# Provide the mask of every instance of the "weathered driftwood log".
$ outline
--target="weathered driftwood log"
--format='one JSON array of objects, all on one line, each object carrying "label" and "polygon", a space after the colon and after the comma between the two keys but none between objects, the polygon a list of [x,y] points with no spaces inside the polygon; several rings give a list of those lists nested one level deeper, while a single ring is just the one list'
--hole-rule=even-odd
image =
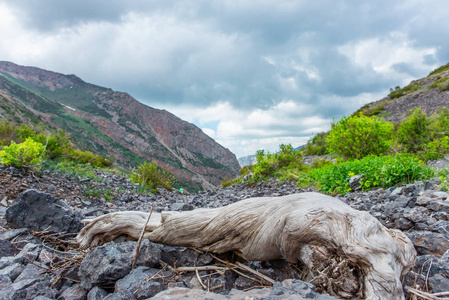
[{"label": "weathered driftwood log", "polygon": [[[175,246],[186,246],[217,253],[232,251],[247,260],[270,260],[284,258],[291,263],[300,262],[307,267],[310,275],[319,261],[332,253],[344,261],[349,261],[351,266],[358,266],[362,272],[364,297],[371,299],[404,299],[400,277],[406,274],[413,265],[416,255],[412,242],[400,231],[387,229],[368,213],[355,210],[338,199],[317,193],[301,193],[282,197],[268,197],[247,199],[227,206],[213,209],[197,209],[192,211],[153,213],[144,236],[154,242]],[[148,213],[130,211],[107,214],[89,221],[76,238],[82,247],[95,246],[112,240],[120,235],[126,234],[133,238],[138,239],[148,217]]]}]

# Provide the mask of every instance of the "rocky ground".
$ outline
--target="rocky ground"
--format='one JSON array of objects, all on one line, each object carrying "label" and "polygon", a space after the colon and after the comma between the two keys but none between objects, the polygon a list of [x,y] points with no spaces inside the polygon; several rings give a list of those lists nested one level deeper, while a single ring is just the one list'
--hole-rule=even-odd
[{"label": "rocky ground", "polygon": [[[132,268],[137,243],[133,241],[117,241],[86,251],[78,249],[72,239],[82,226],[81,219],[121,210],[190,210],[201,207],[220,207],[246,198],[264,196],[278,196],[303,192],[292,183],[270,181],[251,186],[244,184],[192,194],[161,190],[157,195],[138,194],[138,186],[119,176],[101,172],[96,173],[100,181],[72,177],[57,173],[43,173],[40,177],[14,168],[0,167],[0,299],[147,299],[177,299],[181,298],[240,299],[247,297],[257,299],[332,299],[332,286],[317,279],[311,283],[302,282],[300,269],[281,260],[265,262],[240,262],[231,255],[216,256],[181,247],[170,247],[145,241],[141,245],[136,268]],[[419,256],[413,269],[404,279],[404,287],[411,287],[428,293],[449,292],[449,194],[439,190],[437,182],[428,181],[367,192],[356,192],[337,197],[357,209],[368,211],[386,226],[404,231],[414,243]],[[93,196],[85,191],[107,189],[112,202],[99,195]]]}]

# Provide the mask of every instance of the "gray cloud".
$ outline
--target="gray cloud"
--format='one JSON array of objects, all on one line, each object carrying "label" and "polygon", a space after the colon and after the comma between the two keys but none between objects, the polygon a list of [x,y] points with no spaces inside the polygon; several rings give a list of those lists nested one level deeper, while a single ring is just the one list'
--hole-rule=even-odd
[{"label": "gray cloud", "polygon": [[[89,82],[127,92],[146,104],[160,108],[182,106],[209,107],[225,102],[235,109],[249,114],[257,109],[273,112],[273,107],[287,101],[305,105],[308,110],[297,115],[285,113],[276,117],[295,121],[312,115],[325,120],[351,113],[363,104],[385,96],[389,88],[428,74],[432,68],[449,62],[449,3],[444,0],[394,2],[385,0],[372,2],[360,1],[224,1],[214,0],[154,1],[84,0],[74,1],[44,0],[40,1],[6,0],[6,4],[20,23],[11,27],[17,30],[17,40],[11,36],[9,47],[0,48],[0,56],[20,64],[32,65],[66,73],[74,73]],[[290,122],[265,125],[273,131],[272,136],[297,136],[309,132],[312,125],[303,124],[295,131]],[[39,51],[25,51],[26,46]],[[29,40],[31,45],[22,45]],[[252,135],[245,133],[247,139]]]}]

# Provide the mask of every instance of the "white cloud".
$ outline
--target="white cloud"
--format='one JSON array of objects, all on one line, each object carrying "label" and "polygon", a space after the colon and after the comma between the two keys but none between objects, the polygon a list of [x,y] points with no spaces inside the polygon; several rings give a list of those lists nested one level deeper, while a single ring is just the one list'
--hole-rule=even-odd
[{"label": "white cloud", "polygon": [[342,46],[338,47],[339,52],[345,55],[349,58],[357,65],[364,67],[372,67],[374,71],[387,77],[402,81],[402,84],[408,84],[413,79],[417,79],[410,76],[405,77],[394,69],[394,65],[402,63],[413,65],[415,69],[429,70],[429,66],[424,64],[424,58],[429,55],[435,56],[437,49],[430,47],[420,48],[416,48],[406,34],[401,32],[391,32],[387,37],[379,37],[350,42]]},{"label": "white cloud", "polygon": [[[247,111],[243,111],[235,108],[229,102],[219,103],[204,109],[184,107],[180,106],[167,108],[168,110],[185,120],[195,123],[207,134],[213,138],[223,146],[231,149],[238,157],[253,154],[260,149],[265,149],[273,152],[278,150],[280,144],[286,144],[290,143],[295,147],[305,144],[314,134],[329,129],[331,120],[322,118],[318,116],[309,115],[309,111],[307,105],[303,104],[298,104],[291,100],[286,100],[275,105],[266,110],[258,109]],[[217,128],[213,129],[201,126],[201,124],[207,124],[213,121],[218,121]]]}]

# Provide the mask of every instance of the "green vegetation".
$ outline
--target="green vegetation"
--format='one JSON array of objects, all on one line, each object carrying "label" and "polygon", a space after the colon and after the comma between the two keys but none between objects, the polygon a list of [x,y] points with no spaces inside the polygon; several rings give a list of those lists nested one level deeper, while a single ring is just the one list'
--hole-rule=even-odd
[{"label": "green vegetation", "polygon": [[262,149],[256,153],[257,163],[254,165],[252,181],[257,181],[266,180],[273,176],[278,177],[284,180],[288,178],[292,170],[300,170],[304,168],[301,160],[302,156],[301,152],[293,149],[294,148],[290,145],[281,144],[279,153],[265,153]]},{"label": "green vegetation", "polygon": [[321,132],[314,136],[312,140],[310,140],[302,150],[304,155],[323,155],[327,153],[327,148],[326,139],[329,133],[330,132]]},{"label": "green vegetation", "polygon": [[[449,170],[437,171],[425,165],[425,161],[440,159],[449,154],[449,110],[443,107],[439,112],[428,117],[421,109],[417,108],[409,112],[409,116],[401,123],[394,125],[376,116],[366,116],[361,114],[344,117],[339,121],[334,123],[330,131],[317,134],[301,151],[294,151],[291,145],[282,145],[279,153],[273,154],[260,150],[256,153],[257,161],[255,165],[243,169],[239,178],[224,181],[223,186],[242,182],[243,177],[252,172],[253,176],[248,182],[253,183],[272,178],[295,181],[300,186],[314,186],[322,192],[330,194],[343,194],[351,191],[349,184],[350,178],[355,175],[362,175],[360,182],[362,191],[381,187],[385,188],[398,184],[403,184],[431,178],[435,176],[441,176],[442,186],[449,190]],[[317,159],[310,165],[303,165],[301,155],[325,154],[323,153],[333,153],[335,163],[325,159]]]},{"label": "green vegetation", "polygon": [[428,86],[428,90],[435,89],[433,88],[438,88],[439,92],[441,92],[445,91],[449,89],[449,77],[447,76],[439,76],[433,83]]},{"label": "green vegetation", "polygon": [[363,174],[360,184],[363,190],[367,190],[378,187],[388,187],[398,183],[407,183],[428,178],[434,174],[431,169],[422,165],[417,158],[409,154],[398,154],[396,155],[382,156],[370,155],[358,160],[353,160],[336,164],[332,164],[319,168],[312,169],[302,180],[303,186],[305,183],[315,185],[320,191],[331,194],[339,193],[344,194],[350,191],[349,181],[352,176],[359,174]]},{"label": "green vegetation", "polygon": [[431,72],[430,72],[429,76],[438,74],[446,71],[449,70],[449,63],[447,64],[442,66],[436,69]]},{"label": "green vegetation", "polygon": [[35,141],[31,138],[27,138],[23,143],[17,144],[13,140],[9,146],[5,146],[0,152],[0,162],[7,166],[11,165],[17,167],[32,167],[38,164],[42,161],[42,157],[44,153],[45,147],[40,143]]},{"label": "green vegetation", "polygon": [[403,88],[401,88],[398,86],[395,87],[395,89],[392,89],[391,87],[389,97],[392,99],[398,98],[406,94],[412,93],[413,92],[419,90],[420,86],[420,84],[415,82],[410,83],[410,84]]},{"label": "green vegetation", "polygon": [[353,116],[348,118],[344,117],[340,120],[332,124],[332,129],[326,139],[326,143],[328,146],[328,151],[331,153],[337,154],[344,159],[359,159],[371,154],[379,155],[384,153],[389,149],[388,138],[390,137],[393,130],[393,125],[375,116],[367,117],[363,115]]},{"label": "green vegetation", "polygon": [[174,177],[164,170],[159,168],[156,164],[152,163],[144,163],[138,167],[138,169],[134,171],[131,175],[131,180],[136,183],[139,183],[141,186],[154,192],[159,188],[164,188],[172,192],[172,186],[174,182]]}]

